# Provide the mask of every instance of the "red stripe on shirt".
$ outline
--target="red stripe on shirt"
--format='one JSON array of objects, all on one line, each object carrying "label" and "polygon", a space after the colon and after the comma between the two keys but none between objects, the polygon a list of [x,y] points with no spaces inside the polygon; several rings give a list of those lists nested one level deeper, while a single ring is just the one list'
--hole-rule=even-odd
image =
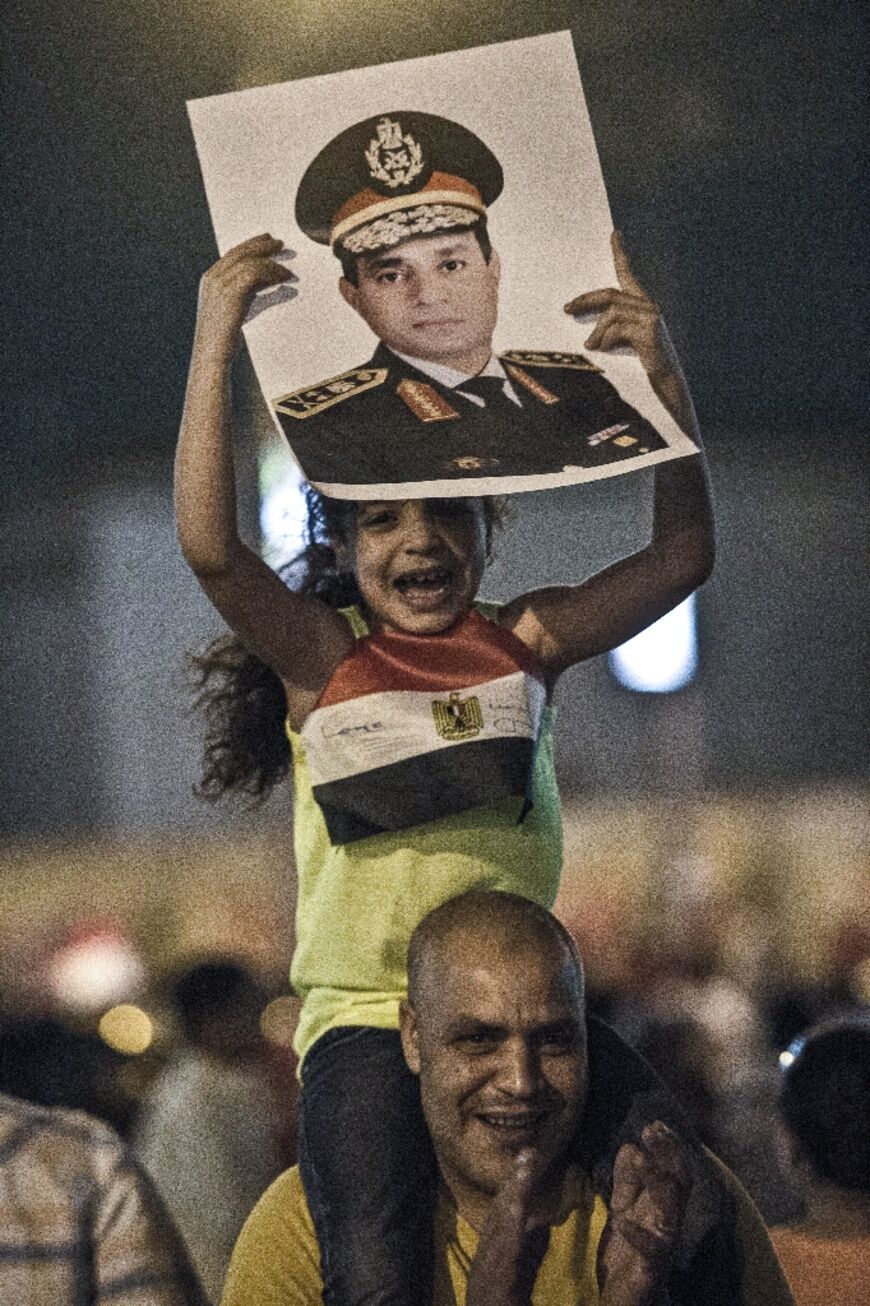
[{"label": "red stripe on shirt", "polygon": [[530,649],[510,631],[472,609],[447,631],[436,635],[416,635],[403,632],[385,632],[361,638],[336,670],[325,687],[316,706],[326,707],[369,694],[403,690],[442,693],[482,683],[523,670],[541,683],[545,682],[544,669]]}]

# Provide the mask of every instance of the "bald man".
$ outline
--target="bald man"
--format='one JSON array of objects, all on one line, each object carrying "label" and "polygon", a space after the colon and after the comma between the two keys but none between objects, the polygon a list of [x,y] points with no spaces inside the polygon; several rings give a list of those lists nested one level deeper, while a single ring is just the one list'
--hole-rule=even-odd
[{"label": "bald man", "polygon": [[[435,1306],[457,1303],[467,1306],[660,1306],[788,1306],[792,1301],[757,1212],[732,1175],[689,1137],[678,1109],[648,1068],[608,1031],[585,1017],[582,965],[570,936],[549,912],[514,894],[472,892],[445,903],[425,918],[411,939],[408,994],[402,1013],[402,1044],[409,1070],[416,1076],[442,1182],[434,1218]],[[236,1246],[222,1306],[299,1306],[322,1301],[318,1248],[298,1174],[291,1169],[269,1189],[253,1212]]]}]

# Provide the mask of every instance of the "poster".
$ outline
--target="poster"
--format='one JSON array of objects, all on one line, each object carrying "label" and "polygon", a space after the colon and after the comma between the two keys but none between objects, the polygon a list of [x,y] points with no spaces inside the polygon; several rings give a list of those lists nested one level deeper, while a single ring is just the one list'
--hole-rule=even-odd
[{"label": "poster", "polygon": [[541,36],[209,97],[188,106],[219,251],[265,230],[283,241],[296,281],[260,294],[244,329],[255,372],[271,413],[306,478],[332,497],[375,499],[518,492],[600,479],[694,452],[694,446],[664,409],[632,351],[584,351],[592,320],[566,315],[564,305],[582,292],[617,284],[610,244],[612,220],[569,32]]}]

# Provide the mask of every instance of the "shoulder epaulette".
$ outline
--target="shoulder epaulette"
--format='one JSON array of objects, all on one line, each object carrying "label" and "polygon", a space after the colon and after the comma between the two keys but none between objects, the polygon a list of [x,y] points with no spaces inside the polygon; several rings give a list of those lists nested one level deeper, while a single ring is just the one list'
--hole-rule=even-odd
[{"label": "shoulder epaulette", "polygon": [[585,356],[580,354],[552,351],[528,351],[512,350],[500,355],[501,360],[526,366],[560,368],[570,368],[578,370],[602,371],[594,363]]},{"label": "shoulder epaulette", "polygon": [[381,385],[388,376],[387,368],[374,368],[362,367],[353,369],[313,386],[303,388],[273,400],[274,408],[282,414],[301,419],[318,413],[353,396]]}]

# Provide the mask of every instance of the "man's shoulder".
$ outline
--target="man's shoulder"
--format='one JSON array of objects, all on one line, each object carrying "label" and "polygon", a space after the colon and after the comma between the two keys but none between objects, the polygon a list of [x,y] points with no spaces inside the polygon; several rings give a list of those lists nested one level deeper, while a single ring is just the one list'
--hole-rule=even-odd
[{"label": "man's shoulder", "polygon": [[97,1177],[102,1170],[110,1171],[116,1166],[118,1158],[126,1153],[126,1148],[116,1131],[106,1123],[81,1111],[59,1107],[49,1107],[0,1094],[0,1141],[3,1145],[7,1164],[18,1155],[28,1167],[43,1166],[53,1171],[77,1173],[86,1167]]},{"label": "man's shoulder", "polygon": [[222,1306],[250,1306],[254,1301],[264,1306],[303,1306],[321,1302],[322,1289],[319,1250],[298,1167],[293,1167],[281,1174],[265,1191],[251,1212],[240,1234],[233,1253],[222,1298]]},{"label": "man's shoulder", "polygon": [[[519,394],[529,393],[542,403],[545,409],[562,399],[580,396],[585,400],[598,399],[611,393],[611,387],[601,367],[585,354],[551,350],[510,350],[499,355],[499,361]],[[551,415],[558,421],[562,416],[562,410],[554,407]]]},{"label": "man's shoulder", "polygon": [[741,1301],[747,1306],[792,1306],[792,1297],[763,1220],[752,1199],[738,1178],[717,1156],[705,1148],[705,1156],[714,1176],[726,1194],[733,1208],[734,1234],[740,1270]]},{"label": "man's shoulder", "polygon": [[279,1227],[293,1231],[297,1237],[310,1233],[314,1238],[314,1230],[298,1165],[294,1165],[281,1173],[264,1192],[250,1214],[246,1226],[268,1236],[270,1229],[278,1233]]},{"label": "man's shoulder", "polygon": [[387,367],[370,362],[333,376],[313,385],[307,386],[278,397],[272,403],[279,414],[299,420],[307,419],[352,401],[355,405],[363,395],[367,395],[383,386],[389,374]]}]

